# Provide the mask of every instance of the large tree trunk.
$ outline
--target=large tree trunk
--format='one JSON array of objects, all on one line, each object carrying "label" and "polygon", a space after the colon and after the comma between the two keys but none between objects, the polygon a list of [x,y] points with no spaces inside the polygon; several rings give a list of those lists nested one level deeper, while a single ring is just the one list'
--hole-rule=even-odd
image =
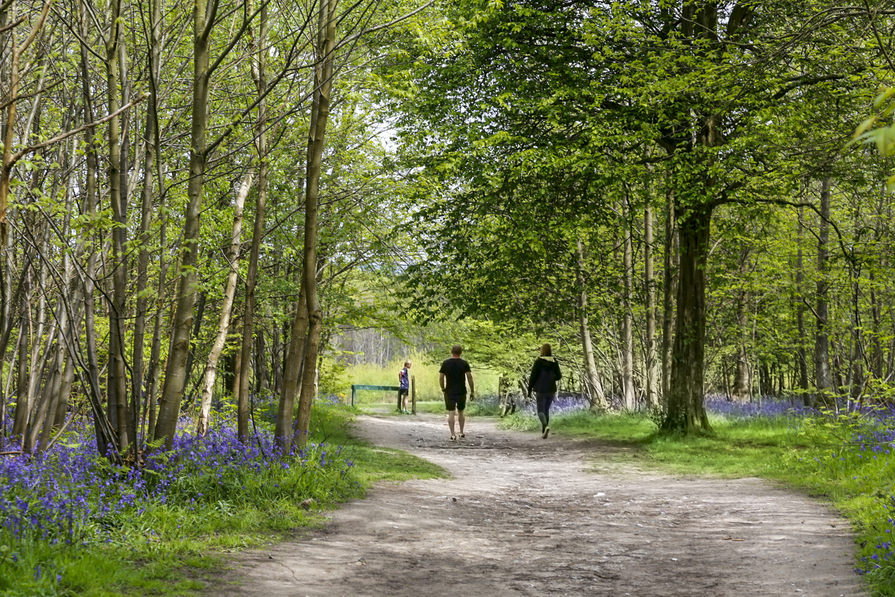
[{"label": "large tree trunk", "polygon": [[[48,414],[40,440],[40,446],[42,450],[48,445],[53,430],[60,428],[64,423],[68,408],[69,395],[73,386],[77,363],[67,353],[67,345],[73,342],[77,335],[80,324],[81,285],[76,285],[74,293],[70,292],[74,269],[71,257],[66,253],[63,257],[63,275],[61,287],[61,308],[64,324],[60,324],[60,348],[64,353],[64,367],[58,390]],[[73,210],[72,199],[73,180],[68,183],[66,191],[66,212],[63,228],[64,234],[70,234]]]},{"label": "large tree trunk", "polygon": [[282,390],[282,384],[283,376],[282,372],[283,352],[283,329],[278,322],[274,327],[272,331],[271,364],[271,390],[273,395],[279,396]]},{"label": "large tree trunk", "polygon": [[680,245],[676,322],[676,332],[673,349],[671,387],[663,430],[687,434],[710,431],[710,427],[704,406],[704,358],[706,265],[711,219],[711,207],[703,204],[676,210],[679,215],[678,230]]},{"label": "large tree trunk", "polygon": [[186,381],[186,373],[198,280],[199,224],[207,160],[206,145],[210,68],[210,37],[215,20],[218,3],[214,1],[209,8],[207,0],[197,0],[194,4],[194,48],[191,146],[188,188],[188,204],[185,212],[182,239],[182,257],[178,274],[179,278],[177,301],[163,388],[155,430],[155,439],[165,438],[165,445],[169,450],[172,446]]},{"label": "large tree trunk", "polygon": [[237,287],[244,203],[249,192],[253,176],[251,169],[245,175],[236,196],[234,208],[234,220],[232,228],[230,249],[227,255],[229,271],[225,289],[224,300],[220,313],[217,334],[206,363],[197,427],[197,434],[203,436],[208,432],[208,421],[212,397],[217,375],[217,367],[220,356],[226,343],[229,327],[231,310]]},{"label": "large tree trunk", "polygon": [[830,197],[831,178],[827,176],[822,179],[820,197],[820,218],[818,236],[818,246],[817,269],[818,273],[817,288],[816,324],[814,357],[816,378],[815,382],[818,401],[826,406],[832,406],[835,401],[832,391],[829,352],[828,321],[829,317],[828,296],[829,283],[827,277],[827,269],[829,233]]},{"label": "large tree trunk", "polygon": [[309,131],[306,184],[303,284],[307,303],[308,323],[306,346],[303,362],[303,375],[296,427],[301,443],[307,441],[310,425],[311,404],[316,392],[316,370],[323,315],[317,292],[317,239],[319,188],[322,161],[334,71],[334,58],[336,27],[336,12],[337,0],[321,0],[319,9],[318,30],[316,49],[315,84]]},{"label": "large tree trunk", "polygon": [[[64,351],[61,339],[52,350],[52,365],[37,406],[32,416],[32,423],[24,445],[24,452],[33,453],[38,444],[38,440],[44,427],[52,429],[53,413],[62,381],[64,364]],[[64,326],[65,313],[63,308],[59,325]]]},{"label": "large tree trunk", "polygon": [[[706,316],[705,294],[709,236],[717,182],[712,175],[713,159],[705,154],[724,143],[720,116],[715,113],[696,115],[691,125],[695,134],[692,147],[684,147],[677,141],[674,146],[676,152],[688,151],[697,172],[678,172],[681,184],[689,187],[686,193],[679,194],[675,208],[680,246],[676,320],[676,333],[673,346],[671,386],[665,420],[662,427],[664,431],[687,434],[711,432],[704,405],[704,352]],[[681,34],[695,42],[693,46],[704,47],[718,42],[719,4],[700,0],[682,3]],[[734,23],[728,23],[728,32]]]}]

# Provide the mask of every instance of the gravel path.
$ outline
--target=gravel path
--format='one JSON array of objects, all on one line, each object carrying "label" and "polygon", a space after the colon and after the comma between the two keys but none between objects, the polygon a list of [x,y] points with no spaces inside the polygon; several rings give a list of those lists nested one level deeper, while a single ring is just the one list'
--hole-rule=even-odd
[{"label": "gravel path", "polygon": [[493,419],[473,418],[467,426],[467,438],[458,444],[449,442],[445,416],[422,415],[402,417],[361,416],[356,425],[357,434],[377,445],[400,448],[445,467],[455,478],[380,484],[363,500],[353,501],[334,513],[330,524],[304,539],[238,555],[228,582],[210,593],[223,596],[394,597],[592,595],[654,597],[688,596],[739,597],[791,595],[821,597],[865,596],[858,576],[853,573],[854,547],[847,522],[818,502],[754,478],[730,480],[668,476],[639,469],[631,458],[617,458],[620,449],[596,442],[499,430]]}]

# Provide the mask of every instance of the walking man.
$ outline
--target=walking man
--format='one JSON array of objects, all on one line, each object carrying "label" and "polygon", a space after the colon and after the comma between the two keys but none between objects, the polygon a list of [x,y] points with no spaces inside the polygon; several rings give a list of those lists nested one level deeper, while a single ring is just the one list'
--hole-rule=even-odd
[{"label": "walking man", "polygon": [[464,428],[465,420],[466,397],[467,393],[466,383],[468,379],[469,385],[470,398],[474,400],[475,394],[473,377],[468,362],[461,358],[462,350],[461,345],[454,345],[451,350],[451,357],[443,362],[440,369],[439,383],[444,396],[445,406],[448,413],[448,422],[452,441],[458,440],[455,434],[455,411],[459,425],[459,438],[465,438]]}]

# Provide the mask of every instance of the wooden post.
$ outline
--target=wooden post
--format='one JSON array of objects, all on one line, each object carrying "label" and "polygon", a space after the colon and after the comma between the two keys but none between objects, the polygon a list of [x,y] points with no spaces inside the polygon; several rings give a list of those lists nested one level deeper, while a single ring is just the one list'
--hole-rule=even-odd
[{"label": "wooden post", "polygon": [[400,388],[397,392],[397,409],[398,413],[402,413],[402,396]]},{"label": "wooden post", "polygon": [[411,376],[410,384],[411,386],[411,413],[415,415],[416,413],[416,391],[415,376]]},{"label": "wooden post", "polygon": [[351,406],[354,407],[355,403],[355,396],[356,392],[355,385],[352,385],[351,398]]}]

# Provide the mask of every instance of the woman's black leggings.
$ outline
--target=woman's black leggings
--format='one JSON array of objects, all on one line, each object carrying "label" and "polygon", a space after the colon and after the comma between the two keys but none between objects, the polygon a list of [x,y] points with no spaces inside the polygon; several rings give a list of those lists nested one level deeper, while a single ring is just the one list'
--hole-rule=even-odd
[{"label": "woman's black leggings", "polygon": [[544,429],[549,425],[549,410],[552,403],[556,397],[556,393],[546,393],[536,392],[537,413]]}]

